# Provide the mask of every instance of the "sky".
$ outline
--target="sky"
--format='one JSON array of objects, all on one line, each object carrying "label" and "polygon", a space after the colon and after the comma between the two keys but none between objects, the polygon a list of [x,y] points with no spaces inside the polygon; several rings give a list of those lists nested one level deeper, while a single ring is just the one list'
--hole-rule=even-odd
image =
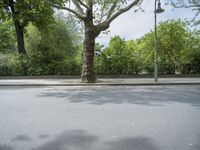
[{"label": "sky", "polygon": [[[96,42],[101,44],[105,46],[107,46],[111,37],[118,35],[122,38],[127,40],[132,39],[140,38],[142,36],[146,33],[150,32],[154,27],[154,0],[144,0],[142,4],[141,5],[145,12],[139,12],[135,13],[133,9],[123,14],[111,23],[108,34],[100,34],[98,38],[97,37]],[[161,14],[157,14],[157,22],[159,25],[159,22],[168,20],[169,19],[179,19],[179,18],[183,20],[186,18],[191,18],[193,17],[195,13],[192,9],[180,8],[174,9],[170,6],[165,6],[167,5],[162,4],[162,8],[166,11]],[[162,2],[162,0],[161,0],[161,4]]]}]

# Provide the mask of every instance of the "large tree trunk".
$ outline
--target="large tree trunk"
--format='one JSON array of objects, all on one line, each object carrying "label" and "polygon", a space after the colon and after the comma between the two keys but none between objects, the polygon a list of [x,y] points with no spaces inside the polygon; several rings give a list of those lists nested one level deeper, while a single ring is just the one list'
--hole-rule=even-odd
[{"label": "large tree trunk", "polygon": [[85,83],[94,83],[96,80],[94,69],[94,55],[95,39],[96,38],[95,33],[94,26],[87,23],[85,23],[85,32],[84,43],[84,47],[82,56],[83,62],[82,70],[81,81]]},{"label": "large tree trunk", "polygon": [[18,53],[21,54],[26,54],[25,46],[24,41],[24,34],[23,29],[20,25],[18,20],[14,20],[14,22],[16,33],[17,39]]}]

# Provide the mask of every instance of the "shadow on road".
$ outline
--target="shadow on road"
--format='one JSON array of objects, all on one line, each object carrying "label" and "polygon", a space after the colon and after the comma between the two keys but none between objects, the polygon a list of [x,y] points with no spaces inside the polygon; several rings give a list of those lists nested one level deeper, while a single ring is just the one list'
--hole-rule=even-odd
[{"label": "shadow on road", "polygon": [[46,143],[45,144],[38,147],[32,150],[63,150],[72,149],[76,150],[79,149],[84,150],[88,150],[92,145],[98,138],[96,136],[88,134],[86,131],[80,130],[73,130],[69,131],[66,131],[59,135],[53,140]]},{"label": "shadow on road", "polygon": [[12,139],[13,142],[26,142],[31,141],[31,138],[29,136],[25,135],[19,135]]},{"label": "shadow on road", "polygon": [[[116,138],[112,140],[102,140],[99,136],[91,134],[84,130],[67,130],[56,136],[52,139],[41,145],[30,150],[161,150],[162,148],[156,144],[157,142],[153,139],[149,137],[142,136],[134,137],[126,137]],[[0,150],[14,150],[16,149],[8,145],[0,145]],[[194,150],[198,150],[200,149],[200,145],[198,144],[197,145],[193,145],[195,146],[190,148]]]},{"label": "shadow on road", "polygon": [[193,106],[200,106],[200,100],[199,102],[200,92],[200,86],[157,86],[149,87],[144,87],[91,87],[75,87],[67,89],[61,89],[47,90],[39,95],[37,96],[42,97],[53,97],[63,99],[69,101],[67,102],[75,103],[88,102],[86,103],[97,105],[101,105],[110,103],[113,104],[123,104],[121,103],[137,104],[151,106],[163,106],[167,103],[165,102],[172,102],[185,103],[189,104]]},{"label": "shadow on road", "polygon": [[14,150],[11,146],[5,145],[0,145],[0,150]]},{"label": "shadow on road", "polygon": [[87,132],[83,130],[69,130],[71,131],[66,131],[59,135],[53,140],[46,143],[32,150],[134,150],[157,150],[159,149],[150,138],[142,137],[131,137],[121,138],[117,140],[113,141],[103,141],[105,142],[100,141],[99,137],[92,135]]},{"label": "shadow on road", "polygon": [[197,138],[198,138],[199,141],[198,144],[194,145],[195,150],[200,150],[200,133]]},{"label": "shadow on road", "polygon": [[107,144],[109,148],[106,150],[159,150],[158,146],[155,145],[155,142],[149,138],[145,137],[127,137],[125,138],[124,138],[114,141],[107,142]]}]

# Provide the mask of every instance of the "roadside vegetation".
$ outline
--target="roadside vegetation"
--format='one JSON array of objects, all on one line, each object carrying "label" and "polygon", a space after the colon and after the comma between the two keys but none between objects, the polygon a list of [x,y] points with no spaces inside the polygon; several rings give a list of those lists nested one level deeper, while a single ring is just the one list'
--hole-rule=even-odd
[{"label": "roadside vegetation", "polygon": [[[93,43],[89,49],[94,58],[94,66],[93,63],[93,58],[91,58],[92,62],[85,68],[86,58],[90,60],[87,52],[84,50],[90,42],[84,40],[85,36],[85,26],[79,19],[75,18],[69,13],[63,13],[60,11],[54,11],[54,7],[63,9],[62,4],[65,2],[59,3],[46,3],[40,0],[34,1],[8,1],[5,0],[0,3],[0,76],[30,76],[53,75],[78,75],[82,74],[82,80],[86,82],[95,82],[95,73],[101,75],[128,75],[153,74],[154,46],[154,31],[150,31],[138,39],[126,40],[117,35],[111,38],[107,46],[101,45],[93,41],[96,37],[92,40],[95,45],[93,49]],[[158,24],[157,31],[158,41],[157,46],[158,56],[158,68],[159,74],[165,75],[180,74],[200,74],[200,32],[199,28],[194,29],[188,21],[174,20],[169,20]],[[196,14],[192,24],[199,25],[197,17],[199,13],[199,7],[198,2],[194,1],[189,5],[180,5],[179,1],[172,6],[179,7],[195,7]],[[102,25],[107,25],[105,22],[97,27],[102,30],[109,28]],[[88,9],[90,9],[79,0],[77,6],[82,5]],[[107,19],[111,17],[109,24],[112,20],[112,9]],[[116,6],[120,8],[122,4],[115,6],[113,1],[113,10]],[[95,24],[90,28],[95,29]],[[12,8],[12,4],[16,6],[11,9],[6,8]],[[91,69],[87,72],[87,67]],[[134,2],[131,7],[136,4]],[[26,6],[34,6],[29,8]],[[92,73],[91,76],[87,73]]]},{"label": "roadside vegetation", "polygon": [[[17,76],[26,75],[30,76],[37,75],[77,75],[81,73],[81,59],[82,39],[81,28],[72,17],[61,14],[57,14],[53,23],[49,24],[45,30],[39,30],[36,26],[31,23],[25,28],[25,39],[27,55],[22,55],[17,52],[16,39],[14,32],[14,28],[10,20],[7,20],[0,25],[0,37],[1,41],[0,50],[0,76]],[[191,30],[189,26],[180,20],[169,20],[165,22],[161,22],[158,26],[158,56],[159,74],[200,74],[200,30]],[[131,40],[127,40],[123,39],[118,36],[113,37],[109,42],[109,46],[105,47],[97,43],[95,47],[95,70],[97,74],[106,75],[128,75],[153,74],[153,63],[154,35],[153,31],[151,31],[140,38]]]}]

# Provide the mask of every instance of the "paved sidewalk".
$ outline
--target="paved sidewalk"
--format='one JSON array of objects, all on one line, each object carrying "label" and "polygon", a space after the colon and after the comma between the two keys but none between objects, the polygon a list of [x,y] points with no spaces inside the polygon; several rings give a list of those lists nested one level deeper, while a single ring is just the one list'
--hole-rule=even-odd
[{"label": "paved sidewalk", "polygon": [[200,86],[200,78],[160,78],[159,77],[158,82],[155,82],[153,78],[99,78],[96,83],[82,83],[81,84],[80,79],[0,79],[0,86],[103,86],[101,85],[115,86],[122,85],[120,86],[127,85],[136,85],[140,86],[145,85],[189,85],[195,85],[199,84]]}]

